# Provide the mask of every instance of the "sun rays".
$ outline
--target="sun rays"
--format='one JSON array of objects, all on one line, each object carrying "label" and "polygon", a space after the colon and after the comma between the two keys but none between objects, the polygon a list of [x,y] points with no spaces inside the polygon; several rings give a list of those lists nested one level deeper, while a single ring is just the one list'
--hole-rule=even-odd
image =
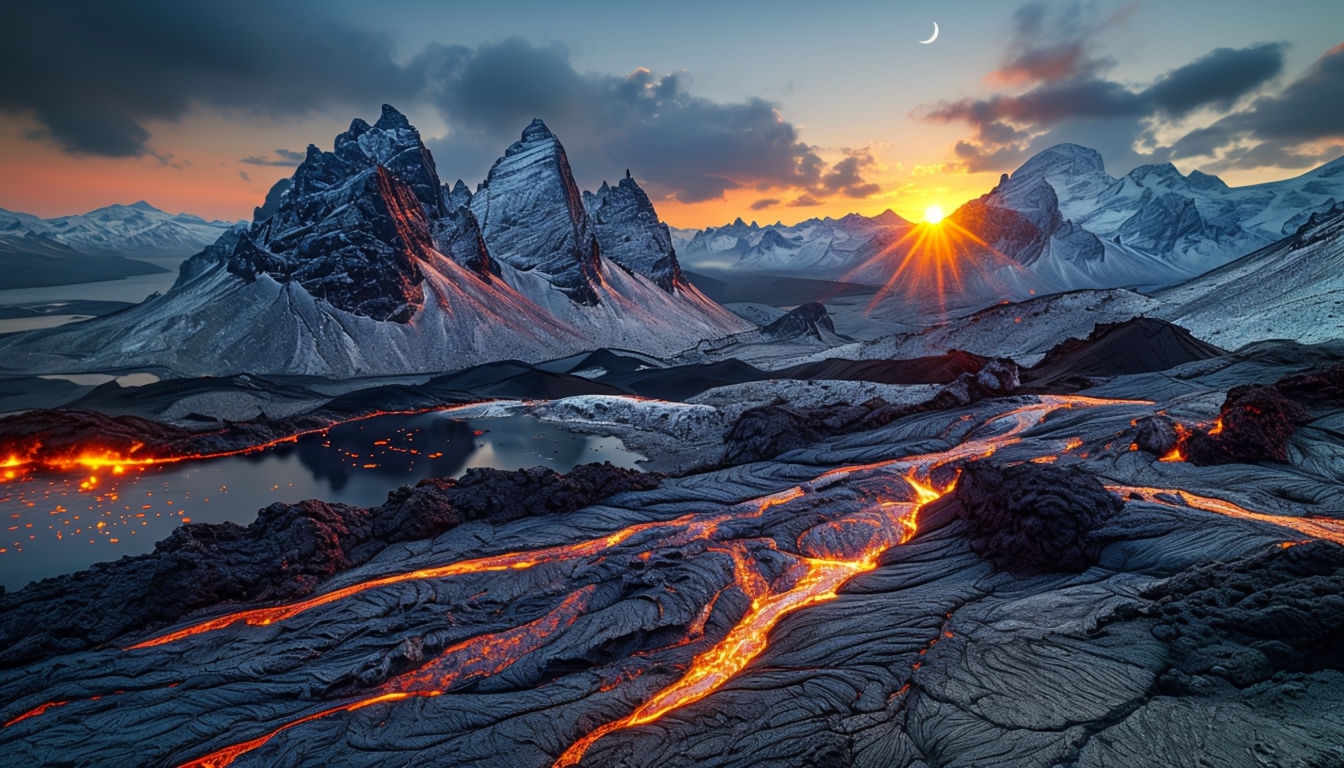
[{"label": "sun rays", "polygon": [[874,277],[884,281],[864,311],[869,312],[898,291],[912,301],[923,303],[932,298],[940,311],[947,308],[948,300],[972,287],[983,285],[1007,298],[1014,292],[1011,276],[1026,272],[1021,264],[992,246],[978,235],[957,222],[957,213],[945,216],[940,206],[932,205],[925,211],[925,221],[914,225],[898,239],[842,277],[842,281],[875,283]]}]

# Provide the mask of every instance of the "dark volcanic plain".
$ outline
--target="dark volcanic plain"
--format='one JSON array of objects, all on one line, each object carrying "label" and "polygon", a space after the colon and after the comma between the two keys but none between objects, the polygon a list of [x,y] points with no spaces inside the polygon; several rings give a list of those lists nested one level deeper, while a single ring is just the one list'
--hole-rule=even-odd
[{"label": "dark volcanic plain", "polygon": [[[1264,343],[1229,354],[1143,324],[1060,346],[1033,371],[989,362],[973,373],[912,361],[911,376],[942,387],[923,403],[794,407],[762,403],[704,442],[723,442],[707,468],[667,478],[593,466],[567,475],[491,472],[399,490],[372,511],[311,502],[267,508],[251,527],[187,525],[154,552],[1,595],[0,747],[20,764],[93,765],[122,754],[148,765],[410,765],[932,765],[1151,766],[1186,765],[1194,754],[1216,765],[1333,765],[1343,758],[1344,523],[1343,346]],[[1109,370],[1098,361],[1120,332],[1133,337]],[[534,370],[521,370],[513,386],[541,386]],[[1188,447],[1200,463],[1159,457]]]}]

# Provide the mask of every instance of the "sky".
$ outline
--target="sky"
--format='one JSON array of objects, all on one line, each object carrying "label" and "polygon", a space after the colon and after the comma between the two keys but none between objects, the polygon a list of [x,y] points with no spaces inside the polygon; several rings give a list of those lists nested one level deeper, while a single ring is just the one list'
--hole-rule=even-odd
[{"label": "sky", "polygon": [[1291,177],[1344,154],[1344,4],[1336,0],[1016,2],[992,1],[677,2],[513,0],[505,4],[445,0],[188,3],[171,0],[46,2],[5,4],[7,43],[0,47],[0,207],[50,217],[144,199],[165,210],[228,220],[249,219],[273,182],[292,173],[309,143],[327,150],[355,116],[375,121],[384,102],[394,104],[419,128],[445,183],[461,178],[473,189],[533,117],[541,117],[565,145],[578,184],[586,190],[631,171],[672,226],[703,227],[743,220],[796,222],[813,216],[872,215],[888,209],[915,221],[934,203],[948,210],[987,191],[1034,152],[1064,141],[1098,148],[1114,176],[1146,163],[1171,162],[1184,173],[1199,168],[1238,186]]}]

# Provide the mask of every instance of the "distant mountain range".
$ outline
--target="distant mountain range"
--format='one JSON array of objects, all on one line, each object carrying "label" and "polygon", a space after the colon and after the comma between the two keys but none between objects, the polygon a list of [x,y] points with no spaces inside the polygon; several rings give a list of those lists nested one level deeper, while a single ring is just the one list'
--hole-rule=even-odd
[{"label": "distant mountain range", "polygon": [[0,209],[0,272],[4,273],[3,287],[15,288],[90,282],[167,271],[164,267],[140,260],[144,258],[155,259],[186,258],[217,240],[233,224],[222,221],[209,221],[190,214],[169,214],[143,201],[127,205],[112,205],[96,209],[85,214],[45,219],[30,214]]},{"label": "distant mountain range", "polygon": [[125,256],[190,256],[216,240],[235,223],[218,220],[210,221],[188,213],[168,214],[143,200],[127,205],[117,204],[96,209],[84,214],[45,219],[30,214],[0,210],[0,236],[34,236],[46,238],[85,253],[112,253]]},{"label": "distant mountain range", "polygon": [[[958,208],[948,219],[960,229],[949,234],[950,254],[969,267],[961,273],[985,278],[961,287],[964,292],[985,291],[973,299],[1024,298],[1033,294],[1085,288],[1134,287],[1152,289],[1187,280],[1294,233],[1310,217],[1344,200],[1344,157],[1290,180],[1231,188],[1215,176],[1194,171],[1185,176],[1170,164],[1142,165],[1120,178],[1109,176],[1097,151],[1064,143],[1033,156],[987,194]],[[883,285],[910,259],[919,260],[918,226],[889,211],[877,216],[812,219],[791,226],[746,224],[742,220],[698,231],[678,230],[681,259],[688,269],[714,273],[804,275]]]},{"label": "distant mountain range", "polygon": [[156,366],[187,375],[237,372],[314,374],[339,377],[451,370],[497,359],[543,360],[603,346],[664,355],[752,326],[703,296],[683,278],[667,228],[632,177],[584,196],[577,189],[562,145],[540,120],[533,121],[472,193],[461,180],[445,186],[419,135],[402,114],[387,105],[374,125],[357,118],[326,153],[313,145],[293,175],[275,185],[250,226],[230,228],[184,264],[172,290],[116,315],[0,340],[0,357],[8,367],[49,372]]}]

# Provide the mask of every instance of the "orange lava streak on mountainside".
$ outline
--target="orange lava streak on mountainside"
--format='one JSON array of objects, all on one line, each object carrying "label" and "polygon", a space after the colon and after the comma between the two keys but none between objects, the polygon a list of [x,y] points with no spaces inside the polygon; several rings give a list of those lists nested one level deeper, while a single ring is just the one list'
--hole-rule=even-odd
[{"label": "orange lava streak on mountainside", "polygon": [[240,756],[261,746],[280,733],[300,725],[343,711],[354,711],[375,704],[415,697],[433,697],[441,695],[452,685],[469,679],[496,674],[538,648],[562,625],[572,624],[587,604],[597,586],[589,585],[569,595],[559,606],[540,618],[516,628],[467,639],[444,650],[437,659],[419,670],[405,674],[383,685],[379,694],[327,708],[286,723],[259,737],[227,747],[183,764],[180,768],[222,768],[229,765]]},{"label": "orange lava streak on mountainside", "polygon": [[1324,517],[1294,517],[1261,513],[1246,509],[1234,503],[1219,498],[1203,496],[1182,490],[1120,485],[1106,485],[1108,489],[1123,496],[1133,496],[1147,502],[1173,506],[1173,502],[1160,496],[1172,496],[1180,499],[1186,506],[1231,517],[1268,523],[1295,531],[1317,539],[1322,539],[1344,544],[1344,520]]},{"label": "orange lava streak on mountainside", "polygon": [[111,470],[115,474],[122,474],[126,469],[178,463],[188,461],[207,460],[248,454],[295,442],[302,437],[324,433],[335,427],[384,416],[411,415],[455,410],[459,407],[387,411],[379,411],[332,423],[320,428],[303,430],[275,439],[235,449],[204,453],[192,453],[164,456],[137,456],[144,444],[137,443],[125,452],[98,446],[77,449],[61,456],[40,456],[41,443],[34,445],[22,454],[9,454],[0,466],[0,484],[32,471],[42,470],[59,472]]},{"label": "orange lava streak on mountainside", "polygon": [[606,536],[572,544],[472,559],[370,579],[290,604],[231,613],[128,646],[126,651],[168,644],[187,637],[217,630],[239,622],[254,626],[263,626],[292,617],[312,608],[338,601],[367,590],[408,581],[444,578],[472,573],[527,569],[541,563],[594,556],[641,533],[666,529],[676,532],[675,543],[708,537],[719,524],[727,520],[758,516],[771,507],[802,496],[802,490],[797,487],[760,499],[754,508],[742,514],[686,515],[669,521],[638,524],[614,532]]}]

